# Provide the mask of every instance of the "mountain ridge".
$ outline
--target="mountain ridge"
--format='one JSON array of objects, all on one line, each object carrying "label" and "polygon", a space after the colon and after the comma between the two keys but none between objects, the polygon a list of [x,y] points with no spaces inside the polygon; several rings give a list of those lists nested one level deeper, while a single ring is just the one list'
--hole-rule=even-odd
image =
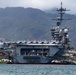
[{"label": "mountain ridge", "polygon": [[[50,40],[51,38],[50,28],[54,27],[55,25],[56,27],[56,21],[52,20],[53,19],[57,17],[58,15],[54,13],[47,13],[38,9],[30,8],[25,8],[27,9],[20,7],[18,7],[14,8],[16,7],[11,8],[13,7],[9,7],[7,8],[0,8],[0,38],[3,38],[11,40],[28,40],[26,39],[32,40],[36,39],[37,40],[43,40],[45,39]],[[76,40],[76,36],[74,36],[76,31],[76,24],[75,26],[76,22],[76,16],[74,15],[67,14],[63,17],[66,18],[68,17],[74,19],[74,20],[67,21],[63,21],[62,24],[63,26],[67,26],[68,27],[73,29],[70,31],[70,35],[69,37],[74,41]],[[75,37],[72,37],[73,36]]]}]

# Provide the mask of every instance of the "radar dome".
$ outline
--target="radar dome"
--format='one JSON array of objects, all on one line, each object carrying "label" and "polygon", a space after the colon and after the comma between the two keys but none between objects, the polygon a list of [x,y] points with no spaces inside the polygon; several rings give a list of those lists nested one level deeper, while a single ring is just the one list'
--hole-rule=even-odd
[{"label": "radar dome", "polygon": [[64,29],[64,33],[68,33],[68,29]]}]

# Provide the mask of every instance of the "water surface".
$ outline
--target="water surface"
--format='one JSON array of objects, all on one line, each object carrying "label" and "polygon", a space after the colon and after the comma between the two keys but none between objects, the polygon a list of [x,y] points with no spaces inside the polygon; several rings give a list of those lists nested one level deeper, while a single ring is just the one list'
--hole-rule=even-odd
[{"label": "water surface", "polygon": [[20,64],[22,65],[18,64],[0,64],[0,75],[76,75],[76,65],[30,65]]}]

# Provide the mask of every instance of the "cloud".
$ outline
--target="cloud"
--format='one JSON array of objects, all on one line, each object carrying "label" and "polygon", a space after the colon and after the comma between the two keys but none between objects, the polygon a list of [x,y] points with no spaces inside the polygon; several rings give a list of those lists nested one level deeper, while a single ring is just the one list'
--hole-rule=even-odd
[{"label": "cloud", "polygon": [[76,13],[75,6],[76,8],[76,0],[0,0],[0,7],[4,7],[2,8],[7,7],[23,7],[27,8],[28,7],[37,8],[43,10],[51,9],[56,7],[60,7],[60,2],[63,2],[64,5],[63,6],[67,8],[72,10],[71,14],[72,13]]}]

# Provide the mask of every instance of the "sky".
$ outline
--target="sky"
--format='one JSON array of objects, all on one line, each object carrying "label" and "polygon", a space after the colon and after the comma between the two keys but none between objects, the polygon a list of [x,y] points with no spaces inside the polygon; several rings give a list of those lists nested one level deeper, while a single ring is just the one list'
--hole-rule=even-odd
[{"label": "sky", "polygon": [[76,8],[75,10],[76,6],[76,0],[0,0],[0,8],[11,7],[24,7],[25,8],[30,7],[39,9],[43,10],[47,10],[50,9],[50,10],[54,8],[58,8],[57,7],[59,8],[60,7],[60,3],[63,2],[63,7],[71,10],[70,13],[75,14],[76,14]]}]

